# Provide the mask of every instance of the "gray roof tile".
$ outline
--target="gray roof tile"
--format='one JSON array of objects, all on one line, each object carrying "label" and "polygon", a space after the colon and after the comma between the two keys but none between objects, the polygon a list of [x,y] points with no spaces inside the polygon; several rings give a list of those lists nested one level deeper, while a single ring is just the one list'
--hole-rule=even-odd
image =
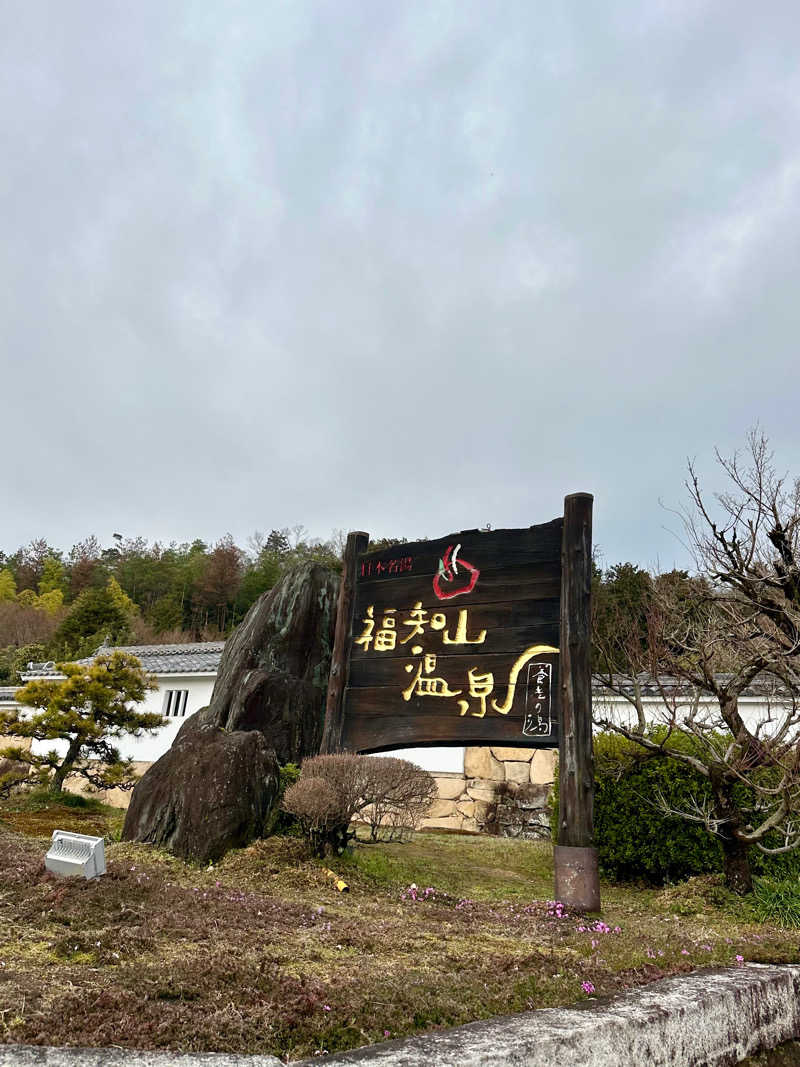
[{"label": "gray roof tile", "polygon": [[152,673],[217,673],[225,642],[204,642],[190,645],[170,645],[115,646],[113,650],[129,653],[140,659],[144,668]]},{"label": "gray roof tile", "polygon": [[[674,676],[664,675],[658,677],[648,674],[640,674],[636,677],[642,697],[659,697],[662,693],[682,696],[690,700],[696,693],[696,688],[689,682]],[[740,696],[749,697],[787,697],[791,699],[791,692],[773,676],[766,673],[757,676],[741,691]],[[607,685],[607,676],[596,675],[592,676],[592,691],[597,696],[613,694],[620,688],[625,694],[633,695],[635,687],[633,677],[625,675],[614,675],[613,680],[614,687],[611,691]],[[717,673],[714,678],[718,684],[723,685],[733,677],[731,674]],[[701,691],[701,697],[710,695]]]},{"label": "gray roof tile", "polygon": [[[224,641],[189,644],[177,644],[126,646],[102,646],[96,651],[95,656],[103,652],[120,651],[132,654],[140,660],[146,671],[158,674],[182,674],[201,673],[216,674],[224,646]],[[57,677],[59,673],[54,663],[33,663],[28,670],[22,673],[23,679],[31,677]],[[78,661],[83,664],[92,663],[94,656]]]}]

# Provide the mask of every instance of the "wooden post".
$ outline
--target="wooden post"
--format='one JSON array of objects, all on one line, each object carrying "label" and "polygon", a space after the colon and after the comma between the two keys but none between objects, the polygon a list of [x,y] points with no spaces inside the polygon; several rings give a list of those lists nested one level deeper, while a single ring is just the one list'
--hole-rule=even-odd
[{"label": "wooden post", "polygon": [[325,721],[320,752],[329,754],[342,751],[343,709],[344,693],[347,681],[347,668],[352,638],[352,618],[354,606],[358,555],[367,551],[370,537],[366,532],[356,531],[348,534],[345,550],[337,611],[334,643],[327,696]]},{"label": "wooden post", "polygon": [[583,493],[567,495],[564,504],[560,625],[560,666],[561,722],[559,753],[559,823],[557,844],[555,848],[555,898],[572,907],[584,911],[599,911],[600,903],[597,855],[594,845],[593,812],[594,775],[593,770],[590,642],[591,624],[592,495]]}]

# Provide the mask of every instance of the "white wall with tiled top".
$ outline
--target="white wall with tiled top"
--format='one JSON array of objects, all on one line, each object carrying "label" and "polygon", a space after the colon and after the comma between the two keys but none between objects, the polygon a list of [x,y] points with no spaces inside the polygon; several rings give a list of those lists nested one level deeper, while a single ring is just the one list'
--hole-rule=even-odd
[{"label": "white wall with tiled top", "polygon": [[[156,732],[143,734],[139,737],[126,737],[117,742],[122,756],[140,762],[153,762],[168,750],[180,728],[190,716],[209,704],[217,674],[169,674],[157,676],[159,689],[148,693],[144,702],[137,706],[137,711],[165,715],[167,692],[187,692],[186,699],[180,701],[178,716],[170,715],[164,718],[164,726]],[[176,702],[173,697],[173,707]]]},{"label": "white wall with tiled top", "polygon": [[[157,675],[158,689],[147,693],[145,700],[137,706],[136,711],[164,715],[166,696],[168,691],[186,692],[185,704],[181,699],[179,709],[182,713],[177,716],[164,717],[162,728],[152,733],[144,733],[138,737],[127,735],[113,742],[119,749],[122,757],[132,759],[138,763],[152,763],[169,749],[178,731],[191,715],[209,704],[217,674],[176,674]],[[67,742],[33,742],[34,751],[41,753],[54,749],[60,753],[66,752]]]}]

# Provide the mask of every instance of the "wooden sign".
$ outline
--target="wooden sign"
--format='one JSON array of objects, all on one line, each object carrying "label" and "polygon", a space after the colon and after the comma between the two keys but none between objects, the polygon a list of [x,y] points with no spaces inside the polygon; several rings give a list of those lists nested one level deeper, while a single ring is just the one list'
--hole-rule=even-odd
[{"label": "wooden sign", "polygon": [[347,750],[365,753],[431,745],[499,744],[511,747],[559,747],[560,780],[558,841],[554,853],[556,898],[579,910],[596,911],[600,906],[597,854],[593,837],[593,777],[590,651],[592,522],[592,495],[579,492],[565,497],[563,518],[522,530],[466,531],[435,541],[398,545],[380,552],[367,553],[368,534],[350,533],[346,547],[321,751],[331,753]]},{"label": "wooden sign", "polygon": [[518,747],[556,747],[559,742],[559,649],[563,518],[525,529],[463,532],[437,540],[397,545],[379,552],[364,552],[366,535],[350,535],[346,557],[323,751],[377,752],[398,748],[448,744],[465,745],[493,744]]}]

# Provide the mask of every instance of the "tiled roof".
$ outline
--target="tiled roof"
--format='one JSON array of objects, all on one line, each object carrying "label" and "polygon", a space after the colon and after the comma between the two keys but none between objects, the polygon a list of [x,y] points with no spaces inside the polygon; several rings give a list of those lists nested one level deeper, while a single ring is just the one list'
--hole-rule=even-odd
[{"label": "tiled roof", "polygon": [[[147,671],[157,674],[217,673],[225,642],[220,641],[191,644],[177,644],[126,646],[101,646],[94,655],[108,651],[122,651],[136,656]],[[694,695],[694,687],[684,680],[670,676],[661,676],[660,680],[650,675],[639,675],[637,680],[643,697],[658,697],[663,690],[674,695],[684,692],[688,700]],[[739,695],[749,697],[780,696],[783,691],[777,680],[766,674],[755,678]],[[28,670],[22,673],[23,679],[34,677],[57,677],[58,673],[53,662],[30,664]],[[603,676],[595,674],[592,679],[592,691],[596,697],[614,695],[614,691],[609,689]],[[633,680],[628,676],[614,676],[614,684],[628,693],[634,692]],[[729,675],[717,674],[717,682],[728,680]],[[91,663],[94,657],[79,661],[86,664]]]},{"label": "tiled roof", "polygon": [[[101,646],[95,655],[101,652],[122,651],[136,656],[148,672],[159,674],[184,674],[201,673],[216,674],[224,646],[224,641],[189,644],[177,644],[126,646]],[[23,678],[34,677],[58,677],[58,672],[53,662],[46,663],[31,663],[27,671],[23,672]],[[78,662],[85,664],[91,663],[95,657],[90,657]]]},{"label": "tiled roof", "polygon": [[115,646],[113,650],[129,653],[141,660],[143,668],[153,673],[217,673],[225,642],[220,641],[189,644],[128,646]]},{"label": "tiled roof", "polygon": [[[648,674],[641,674],[635,677],[642,697],[659,697],[663,692],[672,696],[683,695],[688,699],[694,697],[696,690],[692,684],[675,676],[663,675],[658,678]],[[788,690],[775,678],[767,674],[757,675],[738,695],[746,697],[759,697],[788,695]],[[614,696],[618,688],[628,694],[634,694],[634,679],[625,675],[614,675],[613,680],[614,690],[608,688],[606,676],[594,675],[592,679],[592,691],[595,696]],[[716,684],[723,685],[732,678],[730,674],[719,673],[715,675]],[[702,697],[706,691],[700,691]]]}]

